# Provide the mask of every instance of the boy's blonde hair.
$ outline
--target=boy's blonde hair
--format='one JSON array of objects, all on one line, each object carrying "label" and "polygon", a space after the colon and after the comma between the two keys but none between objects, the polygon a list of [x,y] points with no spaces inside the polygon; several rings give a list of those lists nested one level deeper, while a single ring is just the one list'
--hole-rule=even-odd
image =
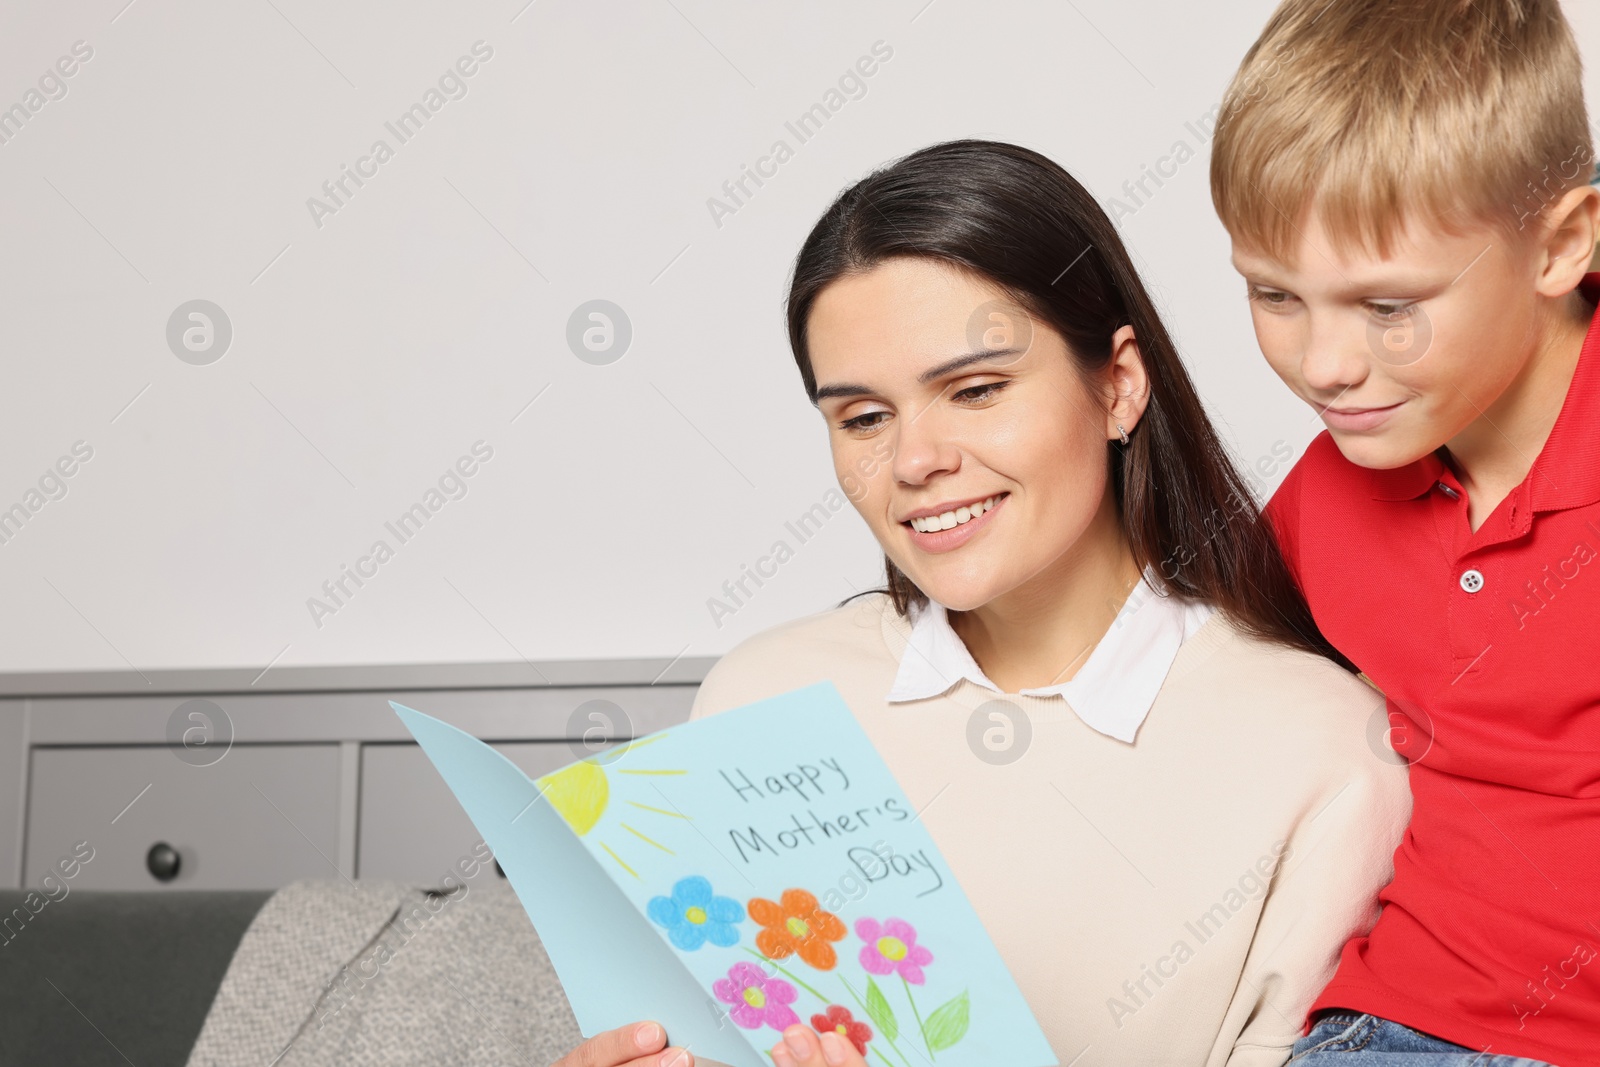
[{"label": "boy's blonde hair", "polygon": [[1528,227],[1550,203],[1595,175],[1595,149],[1583,97],[1581,55],[1557,0],[1284,0],[1242,62],[1222,102],[1211,162],[1212,201],[1234,239],[1281,262],[1291,263],[1306,213],[1314,206],[1336,246],[1390,254],[1394,237],[1414,211],[1421,223],[1455,233],[1472,223],[1490,223],[1510,236]]}]

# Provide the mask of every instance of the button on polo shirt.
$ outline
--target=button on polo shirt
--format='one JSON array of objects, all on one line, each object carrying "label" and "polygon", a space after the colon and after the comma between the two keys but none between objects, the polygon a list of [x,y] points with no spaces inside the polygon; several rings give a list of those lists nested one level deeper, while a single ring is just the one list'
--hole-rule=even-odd
[{"label": "button on polo shirt", "polygon": [[[1372,724],[1408,762],[1415,809],[1375,926],[1345,946],[1336,975],[1311,1010],[1342,1008],[1370,1012],[1463,1045],[1575,1067],[1600,1064],[1600,315],[1592,320],[1556,423],[1528,473],[1474,532],[1469,525],[1467,493],[1440,453],[1391,470],[1368,470],[1345,460],[1328,433],[1319,434],[1266,509],[1323,633],[1386,694],[1388,721]],[[1580,287],[1590,301],[1600,300],[1600,274],[1590,273]]]}]

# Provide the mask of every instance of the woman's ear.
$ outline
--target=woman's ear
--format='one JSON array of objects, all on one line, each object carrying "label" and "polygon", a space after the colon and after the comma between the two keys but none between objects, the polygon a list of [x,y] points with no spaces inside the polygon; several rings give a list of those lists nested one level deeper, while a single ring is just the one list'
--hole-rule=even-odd
[{"label": "woman's ear", "polygon": [[1112,357],[1104,372],[1109,401],[1106,428],[1108,440],[1120,440],[1122,435],[1118,428],[1118,422],[1130,435],[1146,410],[1149,393],[1149,381],[1132,325],[1123,325],[1113,335],[1111,341]]}]

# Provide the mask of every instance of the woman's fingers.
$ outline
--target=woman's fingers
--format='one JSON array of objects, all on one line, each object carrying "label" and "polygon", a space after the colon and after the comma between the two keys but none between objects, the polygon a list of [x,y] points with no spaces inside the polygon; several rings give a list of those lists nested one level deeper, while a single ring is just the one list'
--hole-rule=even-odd
[{"label": "woman's fingers", "polygon": [[556,1063],[553,1067],[692,1067],[693,1057],[685,1049],[665,1048],[666,1039],[662,1026],[652,1021],[644,1021],[601,1033],[583,1043]]},{"label": "woman's fingers", "polygon": [[783,1030],[783,1040],[774,1045],[770,1051],[776,1067],[865,1067],[865,1060],[848,1039],[833,1031],[825,1031],[819,1035],[803,1024],[797,1023]]},{"label": "woman's fingers", "polygon": [[693,1063],[692,1055],[685,1049],[669,1048],[657,1055],[644,1057],[624,1067],[692,1067]]}]

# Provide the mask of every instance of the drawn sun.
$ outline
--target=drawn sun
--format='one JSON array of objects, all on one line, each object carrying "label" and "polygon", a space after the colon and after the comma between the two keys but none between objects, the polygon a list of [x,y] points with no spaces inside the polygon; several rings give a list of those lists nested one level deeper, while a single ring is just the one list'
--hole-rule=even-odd
[{"label": "drawn sun", "polygon": [[[578,836],[584,837],[598,826],[610,806],[611,792],[607,767],[600,762],[601,757],[590,757],[536,779],[536,783],[545,797]],[[614,763],[623,754],[652,743],[665,735],[658,734],[609,749],[602,755],[605,763]],[[687,774],[685,769],[652,769],[611,767],[611,774],[642,776],[670,776]],[[615,825],[642,841],[670,855],[676,854],[673,850],[619,818]],[[681,812],[626,799],[625,804],[653,815],[684,819],[690,818]],[[636,878],[641,877],[606,840],[597,837],[596,842],[618,864]]]}]

